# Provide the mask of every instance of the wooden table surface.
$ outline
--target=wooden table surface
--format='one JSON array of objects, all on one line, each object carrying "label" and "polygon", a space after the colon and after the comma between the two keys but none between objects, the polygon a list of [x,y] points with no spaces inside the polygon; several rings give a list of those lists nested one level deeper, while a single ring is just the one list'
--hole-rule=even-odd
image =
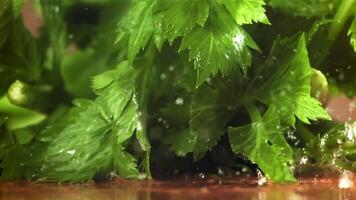
[{"label": "wooden table surface", "polygon": [[9,200],[93,200],[181,200],[220,199],[224,200],[237,199],[274,200],[284,200],[289,199],[293,200],[314,199],[322,200],[335,199],[356,199],[356,187],[353,186],[347,189],[338,188],[339,180],[334,178],[330,179],[304,179],[294,184],[276,184],[268,183],[263,186],[258,186],[257,180],[245,179],[224,179],[216,178],[207,178],[202,180],[194,179],[171,181],[138,181],[118,180],[102,183],[68,184],[41,183],[19,182],[0,183],[0,199]]}]

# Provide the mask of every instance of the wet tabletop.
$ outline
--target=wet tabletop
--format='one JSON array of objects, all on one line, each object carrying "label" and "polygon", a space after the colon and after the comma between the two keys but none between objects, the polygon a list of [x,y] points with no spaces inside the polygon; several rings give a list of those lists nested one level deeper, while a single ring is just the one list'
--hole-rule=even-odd
[{"label": "wet tabletop", "polygon": [[200,179],[186,177],[172,181],[139,181],[117,180],[109,182],[97,183],[73,184],[33,183],[23,181],[21,182],[0,183],[0,199],[13,200],[27,199],[30,200],[65,200],[69,199],[78,200],[174,200],[222,199],[227,200],[233,199],[278,200],[292,199],[290,200],[315,199],[325,200],[332,199],[356,199],[356,188],[353,184],[354,179],[332,178],[309,178],[299,179],[298,183],[290,184],[281,184],[265,183],[260,187],[258,179],[244,178],[225,178],[217,177]]}]

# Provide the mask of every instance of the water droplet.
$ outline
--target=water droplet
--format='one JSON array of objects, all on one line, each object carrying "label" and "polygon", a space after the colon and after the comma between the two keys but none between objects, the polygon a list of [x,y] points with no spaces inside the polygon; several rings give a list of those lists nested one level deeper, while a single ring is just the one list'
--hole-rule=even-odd
[{"label": "water droplet", "polygon": [[175,66],[171,65],[171,67],[170,65],[168,69],[170,70],[168,71],[172,71],[171,72],[175,70]]},{"label": "water droplet", "polygon": [[235,106],[228,106],[227,109],[230,110],[236,110],[238,108]]},{"label": "water droplet", "polygon": [[234,37],[233,39],[234,45],[237,50],[241,50],[244,46],[244,44],[245,36],[243,34],[238,32]]},{"label": "water droplet", "polygon": [[345,77],[344,73],[340,73],[338,76],[338,78],[341,82],[342,81],[346,78]]},{"label": "water droplet", "polygon": [[136,130],[137,128],[137,131],[142,131],[143,128],[141,123],[139,121],[137,124]]},{"label": "water droplet", "polygon": [[179,97],[175,100],[175,104],[178,105],[183,105],[184,103],[184,99],[180,97]]},{"label": "water droplet", "polygon": [[248,168],[246,167],[244,167],[240,170],[244,173],[248,172]]},{"label": "water droplet", "polygon": [[217,169],[218,173],[218,175],[224,175],[224,170],[223,172],[222,168],[218,167]]},{"label": "water droplet", "polygon": [[165,73],[161,73],[163,74],[160,74],[160,79],[164,80],[167,76]]},{"label": "water droplet", "polygon": [[204,179],[205,178],[205,174],[204,173],[200,173],[198,174],[199,178]]},{"label": "water droplet", "polygon": [[60,10],[59,6],[55,6],[54,9],[54,10],[57,14]]},{"label": "water droplet", "polygon": [[76,150],[71,150],[67,151],[68,154],[73,155],[75,154]]},{"label": "water droplet", "polygon": [[163,120],[162,123],[164,127],[168,129],[170,126],[168,122],[166,121],[168,120]]},{"label": "water droplet", "polygon": [[179,156],[184,156],[184,152],[182,151],[178,151],[177,154]]}]

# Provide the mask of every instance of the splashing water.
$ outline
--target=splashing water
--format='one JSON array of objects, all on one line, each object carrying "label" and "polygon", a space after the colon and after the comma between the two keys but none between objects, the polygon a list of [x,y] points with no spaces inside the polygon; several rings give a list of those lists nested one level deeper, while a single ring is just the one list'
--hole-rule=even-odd
[{"label": "splashing water", "polygon": [[341,189],[346,189],[351,188],[354,184],[352,180],[353,175],[352,174],[351,172],[347,171],[344,172],[340,175],[338,187]]},{"label": "splashing water", "polygon": [[355,138],[356,134],[356,122],[352,122],[354,123],[346,123],[345,126],[345,133],[348,139],[349,140],[353,142]]},{"label": "splashing water", "polygon": [[258,186],[262,186],[266,184],[267,182],[267,180],[260,170],[257,170],[257,178],[258,178],[257,182]]},{"label": "splashing water", "polygon": [[300,164],[306,164],[308,161],[308,157],[304,156],[303,156],[300,161]]}]

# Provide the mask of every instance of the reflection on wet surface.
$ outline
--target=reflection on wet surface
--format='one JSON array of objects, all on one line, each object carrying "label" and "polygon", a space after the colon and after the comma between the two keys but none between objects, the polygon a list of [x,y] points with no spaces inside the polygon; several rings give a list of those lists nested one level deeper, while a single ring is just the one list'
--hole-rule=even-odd
[{"label": "reflection on wet surface", "polygon": [[312,199],[328,200],[329,199],[356,199],[356,188],[354,185],[346,190],[338,188],[339,178],[325,179],[301,179],[297,184],[276,184],[268,183],[262,187],[258,187],[258,180],[254,180],[243,178],[221,178],[191,179],[186,177],[173,181],[137,181],[119,180],[108,183],[68,184],[50,184],[22,182],[4,183],[0,183],[0,199],[13,200],[27,199],[32,200],[65,200],[69,199],[82,200],[162,200],[179,200],[222,199],[226,200],[235,199],[274,200],[282,200],[289,199],[293,200]]}]

